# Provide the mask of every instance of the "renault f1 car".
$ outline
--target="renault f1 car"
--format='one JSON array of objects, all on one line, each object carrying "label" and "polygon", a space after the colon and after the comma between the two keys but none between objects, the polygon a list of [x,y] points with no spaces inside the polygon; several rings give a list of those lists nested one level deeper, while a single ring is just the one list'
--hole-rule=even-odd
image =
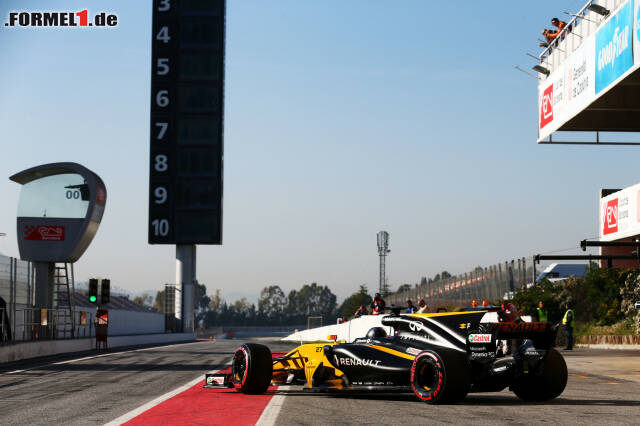
[{"label": "renault f1 car", "polygon": [[[382,318],[382,324],[392,328],[394,334],[388,335],[383,327],[373,327],[366,336],[351,343],[340,342],[303,344],[283,356],[273,357],[268,347],[259,344],[249,343],[240,346],[234,354],[230,373],[207,375],[205,386],[235,386],[238,391],[249,394],[263,394],[271,384],[303,384],[305,390],[333,392],[413,392],[418,399],[430,403],[453,403],[464,399],[469,392],[498,392],[508,387],[521,399],[527,401],[540,401],[553,399],[560,395],[566,386],[568,373],[564,358],[552,347],[556,336],[557,328],[542,322],[481,322],[486,310],[458,313],[389,315]],[[515,350],[512,356],[505,356],[499,348],[499,340],[513,339]]]}]

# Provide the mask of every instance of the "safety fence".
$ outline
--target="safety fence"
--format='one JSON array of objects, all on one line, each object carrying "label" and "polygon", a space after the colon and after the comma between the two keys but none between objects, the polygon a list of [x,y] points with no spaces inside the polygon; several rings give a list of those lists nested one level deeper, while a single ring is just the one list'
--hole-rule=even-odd
[{"label": "safety fence", "polygon": [[80,338],[93,337],[93,313],[88,311],[61,309],[47,309],[34,307],[34,269],[32,263],[13,258],[0,255],[0,345],[23,341],[59,339]]},{"label": "safety fence", "polygon": [[524,258],[524,257],[486,267],[477,267],[473,271],[433,281],[417,284],[412,288],[406,288],[402,291],[396,292],[386,296],[387,305],[391,304],[404,306],[407,300],[411,300],[414,304],[422,298],[431,309],[435,309],[439,306],[469,306],[474,299],[480,304],[484,300],[491,304],[503,299],[513,297],[514,292],[519,288],[524,288],[535,281],[533,263],[533,258]]},{"label": "safety fence", "polygon": [[[93,313],[84,311],[75,311],[71,312],[67,309],[21,308],[17,308],[10,317],[8,310],[0,308],[0,344],[23,341],[80,338],[88,338],[94,335],[94,318]],[[73,314],[73,322],[71,316]]]}]

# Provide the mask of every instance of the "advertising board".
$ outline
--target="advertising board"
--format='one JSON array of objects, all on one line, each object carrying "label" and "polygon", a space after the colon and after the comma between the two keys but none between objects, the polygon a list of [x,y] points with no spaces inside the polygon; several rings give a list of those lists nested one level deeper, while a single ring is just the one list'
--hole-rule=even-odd
[{"label": "advertising board", "polygon": [[562,66],[553,73],[545,80],[544,85],[540,88],[539,103],[539,125],[540,133],[549,134],[556,130],[563,122],[565,98],[565,68]]},{"label": "advertising board", "polygon": [[[627,74],[640,67],[640,0],[630,0],[620,6],[612,16],[606,19],[596,32],[584,38],[577,49],[569,54],[554,70],[548,77],[540,79],[538,89],[538,142],[544,140],[588,107],[598,98],[602,96]],[[558,48],[570,49],[569,45],[562,45]]]},{"label": "advertising board", "polygon": [[599,220],[599,235],[601,241],[612,241],[640,234],[640,192],[640,183],[626,188],[600,199]]},{"label": "advertising board", "polygon": [[632,2],[628,2],[596,33],[596,93],[599,93],[620,77],[633,66],[634,57],[632,49],[633,39]]},{"label": "advertising board", "polygon": [[595,67],[595,38],[590,36],[565,62],[565,99],[566,97],[564,112],[566,122],[589,105],[595,99],[595,76],[596,72]]},{"label": "advertising board", "polygon": [[634,20],[633,29],[633,43],[634,65],[640,65],[640,0],[635,0],[634,5],[633,22]]}]

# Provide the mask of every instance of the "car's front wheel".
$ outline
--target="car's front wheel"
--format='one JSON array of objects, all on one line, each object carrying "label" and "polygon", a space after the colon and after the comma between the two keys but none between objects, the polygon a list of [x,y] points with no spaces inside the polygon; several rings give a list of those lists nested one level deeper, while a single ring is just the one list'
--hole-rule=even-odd
[{"label": "car's front wheel", "polygon": [[265,392],[271,383],[273,371],[273,363],[271,353],[268,347],[258,344],[249,343],[241,345],[236,351],[232,363],[232,379],[238,391],[247,394],[260,394]]}]

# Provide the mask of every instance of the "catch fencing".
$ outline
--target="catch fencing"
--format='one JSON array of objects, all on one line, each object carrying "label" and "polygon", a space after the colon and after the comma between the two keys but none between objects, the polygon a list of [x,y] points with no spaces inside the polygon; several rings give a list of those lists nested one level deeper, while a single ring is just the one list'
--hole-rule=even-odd
[{"label": "catch fencing", "polygon": [[511,298],[518,288],[524,288],[535,281],[533,259],[524,257],[485,267],[477,267],[473,271],[425,283],[403,291],[393,293],[386,296],[387,305],[391,304],[404,306],[407,300],[411,300],[415,306],[421,297],[432,311],[440,306],[470,306],[475,299],[480,305],[484,299],[490,304],[496,303],[505,298]]},{"label": "catch fencing", "polygon": [[[68,309],[45,309],[34,306],[34,269],[32,263],[13,258],[0,255],[0,345],[14,342],[49,339],[61,339],[91,337],[93,332],[93,313],[74,309],[71,313]],[[70,322],[72,314],[74,321]],[[75,324],[73,331],[71,324]]]}]

